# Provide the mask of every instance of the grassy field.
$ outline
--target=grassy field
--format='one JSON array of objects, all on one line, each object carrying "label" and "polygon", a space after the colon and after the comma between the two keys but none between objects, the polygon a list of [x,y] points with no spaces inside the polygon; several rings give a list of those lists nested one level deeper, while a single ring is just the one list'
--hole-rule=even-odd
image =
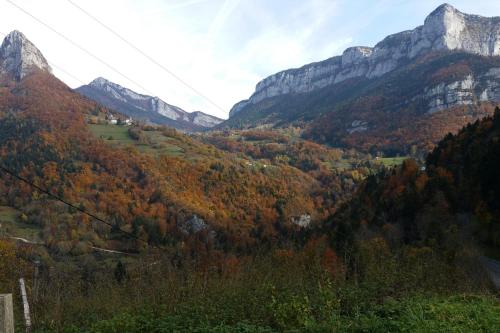
[{"label": "grassy field", "polygon": [[164,136],[161,131],[144,131],[143,133],[148,137],[150,144],[141,143],[133,139],[128,133],[129,127],[124,126],[101,124],[97,125],[91,124],[89,127],[92,133],[96,136],[104,140],[108,143],[115,146],[134,146],[140,151],[158,155],[181,156],[185,154],[185,149],[182,147],[177,139]]},{"label": "grassy field", "polygon": [[[205,158],[209,153],[203,145],[198,142],[194,143],[185,137],[181,136],[166,136],[161,130],[145,130],[141,132],[147,139],[147,143],[136,141],[130,136],[128,131],[130,127],[115,125],[101,124],[99,125],[89,125],[91,132],[97,137],[101,138],[111,145],[118,147],[132,146],[136,148],[140,151],[158,156],[165,156],[181,157],[193,161],[199,158]],[[373,160],[374,163],[383,165],[387,167],[393,167],[402,164],[408,157],[405,156],[401,157],[394,157],[380,158]],[[325,165],[330,169],[348,170],[353,168],[352,160],[347,159],[341,159],[337,161],[325,162]],[[246,140],[247,143],[257,143],[260,145],[267,140],[262,140],[256,141]],[[232,139],[239,139],[240,135],[233,135]]]},{"label": "grassy field", "polygon": [[19,218],[21,213],[17,210],[11,207],[5,206],[0,206],[0,235],[7,237],[18,237],[27,239],[27,240],[36,242],[40,241],[40,228],[36,226],[30,224],[24,223]]},{"label": "grassy field", "polygon": [[143,150],[162,155],[175,156],[181,156],[185,155],[186,151],[182,143],[178,139],[164,136],[160,131],[145,131],[144,133],[149,139],[152,143],[152,145],[146,146]]},{"label": "grassy field", "polygon": [[113,125],[109,125],[103,124],[105,125],[89,125],[91,132],[96,136],[105,140],[109,141],[114,144],[121,144],[132,145],[136,143],[130,136],[128,133],[128,127],[122,126]]}]

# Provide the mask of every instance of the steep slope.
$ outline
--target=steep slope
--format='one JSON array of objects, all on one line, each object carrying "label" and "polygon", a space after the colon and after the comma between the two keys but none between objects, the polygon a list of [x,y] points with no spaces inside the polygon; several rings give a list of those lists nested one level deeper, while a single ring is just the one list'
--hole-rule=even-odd
[{"label": "steep slope", "polygon": [[97,223],[4,174],[0,179],[1,204],[17,208],[25,214],[29,223],[40,226],[43,230],[43,240],[52,250],[61,253],[88,251],[90,245],[108,248],[135,250],[145,246],[119,234],[118,229],[126,230],[151,243],[164,244],[191,239],[195,244],[210,231],[210,242],[227,249],[244,248],[263,238],[271,241],[286,229],[293,227],[292,219],[307,212],[319,220],[326,210],[318,198],[325,195],[314,178],[292,167],[274,166],[267,169],[249,167],[245,161],[233,154],[229,154],[191,139],[186,136],[165,131],[167,141],[180,140],[200,151],[196,158],[181,158],[173,155],[141,153],[134,149],[114,147],[95,137],[89,131],[84,119],[98,106],[70,89],[48,73],[38,72],[27,76],[19,83],[4,83],[0,93],[0,158],[3,165],[42,187],[60,195],[68,201],[75,203],[115,224],[112,229]]},{"label": "steep slope", "polygon": [[[75,92],[53,76],[46,70],[34,70],[18,81],[12,76],[4,76],[0,82],[0,161],[3,166],[85,210],[92,212],[111,223],[112,227],[106,226],[0,171],[0,205],[14,207],[23,213],[24,221],[40,228],[43,242],[51,251],[61,254],[80,254],[90,251],[92,247],[138,251],[146,244],[123,235],[120,231],[128,232],[146,242],[166,246],[179,246],[187,252],[194,245],[197,256],[212,250],[245,251],[260,242],[275,244],[288,236],[290,232],[298,228],[293,222],[298,216],[309,215],[312,221],[322,220],[335,209],[336,198],[321,187],[320,179],[283,162],[254,167],[244,156],[223,151],[168,128],[108,126],[115,130],[121,127],[127,140],[138,140],[137,145],[113,145],[91,132],[87,120],[98,114],[111,112]],[[330,170],[326,170],[321,175],[333,184],[341,176]],[[171,151],[177,142],[183,153],[189,150],[197,153],[179,156],[178,151]],[[149,142],[147,132],[161,138],[156,146]]]},{"label": "steep slope", "polygon": [[97,78],[89,84],[76,89],[76,91],[89,98],[111,109],[135,119],[162,125],[166,125],[177,129],[191,131],[198,131],[205,130],[221,123],[222,119],[200,112],[195,112],[189,113],[178,107],[166,103],[157,97],[153,97],[140,94],[109,81],[103,78]]},{"label": "steep slope", "polygon": [[[488,18],[464,14],[449,5],[442,5],[427,17],[424,26],[387,37],[373,48],[363,47],[350,48],[341,56],[279,73],[265,79],[258,84],[256,91],[249,100],[240,102],[233,107],[230,119],[220,127],[251,127],[261,125],[286,126],[291,123],[313,129],[310,137],[333,144],[345,144],[366,149],[366,145],[351,138],[352,134],[361,132],[371,143],[384,148],[386,138],[377,137],[381,133],[397,130],[412,130],[412,124],[420,119],[437,117],[438,112],[459,106],[469,106],[476,113],[480,103],[500,100],[499,89],[500,72],[498,62],[500,51],[500,18]],[[430,131],[433,137],[425,137],[431,141],[444,133]],[[396,148],[404,150],[410,148],[406,143]],[[403,88],[397,85],[409,80]],[[417,114],[409,116],[408,109]],[[425,70],[426,75],[421,75],[420,70]],[[406,118],[404,122],[399,121],[401,117]],[[376,131],[378,135],[372,135],[371,131]],[[342,113],[337,117],[340,108]]]},{"label": "steep slope", "polygon": [[35,70],[52,71],[47,61],[39,50],[19,31],[13,31],[6,36],[0,48],[0,73],[9,75],[16,80],[20,80]]},{"label": "steep slope", "polygon": [[[381,235],[392,245],[409,244],[437,247],[445,250],[460,247],[471,242],[494,248],[497,254],[500,247],[500,108],[497,108],[494,116],[468,125],[455,135],[448,134],[428,156],[424,171],[412,160],[406,161],[400,169],[369,177],[352,200],[333,216],[326,228],[333,227],[337,244],[342,247],[353,241],[361,234]],[[445,255],[451,255],[444,250]]]},{"label": "steep slope", "polygon": [[[427,152],[445,135],[450,132],[455,133],[466,124],[492,114],[496,102],[500,101],[500,57],[487,58],[463,53],[446,52],[424,56],[413,63],[396,70],[379,79],[353,83],[347,95],[339,95],[333,88],[315,94],[313,102],[322,107],[319,114],[308,114],[311,118],[304,133],[305,137],[324,143],[335,145],[352,147],[371,152],[381,151],[391,154],[406,154],[416,150]],[[333,105],[332,109],[326,105],[330,100]]]}]

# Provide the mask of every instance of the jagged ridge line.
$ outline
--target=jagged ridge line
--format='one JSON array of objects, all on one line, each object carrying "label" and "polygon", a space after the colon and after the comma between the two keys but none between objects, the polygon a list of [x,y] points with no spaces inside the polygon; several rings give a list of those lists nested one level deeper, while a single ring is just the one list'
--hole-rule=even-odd
[{"label": "jagged ridge line", "polygon": [[4,0],[33,19],[65,40],[85,53],[93,58],[113,71],[121,76],[141,89],[152,95],[156,95],[148,89],[144,87],[139,83],[134,80],[114,67],[104,60],[89,51],[85,48],[57,30],[29,12],[12,1],[10,0]]},{"label": "jagged ridge line", "polygon": [[[61,66],[57,65],[51,61],[50,62],[47,58],[47,61],[50,66],[55,68],[59,70],[70,77],[84,85],[86,84],[84,80],[82,80],[74,75],[63,68]],[[0,31],[0,35],[5,37],[8,35],[3,32]]]},{"label": "jagged ridge line", "polygon": [[175,73],[164,66],[159,62],[153,58],[137,47],[120,34],[98,19],[87,11],[70,0],[67,0],[69,3],[80,11],[103,27],[122,41],[130,47],[132,48],[158,67],[162,69],[178,81],[195,93],[207,101],[221,111],[226,112],[224,109],[200,91],[188,83]]}]

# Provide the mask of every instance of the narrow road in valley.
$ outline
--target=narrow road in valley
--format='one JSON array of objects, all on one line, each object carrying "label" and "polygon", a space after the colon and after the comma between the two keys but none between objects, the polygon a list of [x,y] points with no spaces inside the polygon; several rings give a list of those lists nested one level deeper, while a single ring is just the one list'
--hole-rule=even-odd
[{"label": "narrow road in valley", "polygon": [[128,253],[114,250],[110,250],[96,247],[92,246],[91,248],[96,251],[104,252],[109,253],[115,254],[128,255],[133,255],[133,253]]},{"label": "narrow road in valley", "polygon": [[27,244],[36,245],[45,245],[42,243],[30,241],[24,238],[18,237],[8,237],[11,239],[17,240]]},{"label": "narrow road in valley", "polygon": [[493,283],[497,289],[500,289],[500,262],[486,257],[481,257],[481,261],[484,266],[488,272],[489,275]]}]

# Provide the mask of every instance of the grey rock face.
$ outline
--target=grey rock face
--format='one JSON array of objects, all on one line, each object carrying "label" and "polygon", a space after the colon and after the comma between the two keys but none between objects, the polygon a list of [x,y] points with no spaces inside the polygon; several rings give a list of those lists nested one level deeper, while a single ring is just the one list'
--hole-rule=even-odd
[{"label": "grey rock face", "polygon": [[500,101],[500,68],[491,68],[486,74],[479,77],[475,77],[469,75],[463,79],[447,84],[442,83],[436,86],[425,89],[423,98],[428,101],[428,113],[433,113],[445,109],[461,105],[473,105],[476,101],[478,95],[480,101]]},{"label": "grey rock face", "polygon": [[333,57],[324,61],[310,64],[297,69],[286,70],[273,75],[263,80],[257,84],[255,93],[248,99],[235,105],[230,112],[230,118],[250,104],[255,104],[267,98],[292,93],[307,93],[352,78],[374,78],[379,77],[395,69],[401,64],[418,56],[434,51],[452,51],[456,50],[484,56],[500,56],[500,17],[489,18],[461,13],[450,5],[444,4],[431,13],[426,19],[424,25],[412,30],[403,32],[388,36],[373,48],[367,47],[356,47],[347,49],[342,56]]},{"label": "grey rock face", "polygon": [[192,218],[184,222],[180,223],[179,223],[178,227],[181,231],[187,235],[192,234],[194,234],[204,230],[208,228],[208,226],[204,220],[195,215]]},{"label": "grey rock face", "polygon": [[426,90],[425,97],[429,100],[428,109],[428,113],[433,113],[448,108],[459,105],[472,105],[474,102],[474,97],[475,95],[473,90],[475,83],[474,78],[469,74],[465,79],[448,84],[442,83],[436,86]]},{"label": "grey rock face", "polygon": [[51,72],[51,69],[47,61],[39,50],[19,31],[13,31],[5,38],[0,48],[0,73],[9,75],[16,80],[20,80],[29,74],[34,70],[41,70]]},{"label": "grey rock face", "polygon": [[199,111],[196,111],[191,113],[192,118],[192,122],[197,125],[210,128],[215,126],[221,123],[222,121],[221,119],[211,116]]},{"label": "grey rock face", "polygon": [[483,77],[485,84],[480,95],[480,101],[500,101],[500,68],[492,68]]},{"label": "grey rock face", "polygon": [[[190,124],[196,127],[209,128],[215,126],[223,121],[216,117],[197,111],[198,112],[189,113],[178,107],[169,104],[158,98],[140,94],[100,77],[91,82],[90,84],[79,88],[77,90],[88,97],[94,99],[110,108],[116,109],[116,111],[129,115],[133,117],[139,114],[148,115],[155,115],[156,119],[163,117],[170,120],[175,121],[168,124],[175,126],[175,122],[185,125],[179,129],[184,129],[186,124]],[[134,114],[128,114],[129,110],[134,110]]]},{"label": "grey rock face", "polygon": [[292,223],[302,228],[304,228],[308,227],[311,223],[311,216],[308,214],[307,214],[300,215],[302,216],[292,218]]},{"label": "grey rock face", "polygon": [[368,128],[368,123],[365,121],[358,120],[354,120],[351,124],[350,128],[348,128],[348,133],[351,134],[357,132],[362,132],[367,130]]}]

